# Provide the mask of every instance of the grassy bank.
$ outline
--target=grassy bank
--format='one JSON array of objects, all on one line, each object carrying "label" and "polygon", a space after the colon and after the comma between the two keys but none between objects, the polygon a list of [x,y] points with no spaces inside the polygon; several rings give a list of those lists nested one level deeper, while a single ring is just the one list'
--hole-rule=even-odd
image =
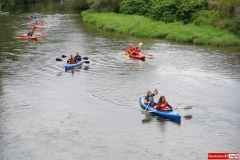
[{"label": "grassy bank", "polygon": [[88,23],[93,24],[102,29],[110,31],[116,31],[125,34],[130,34],[136,36],[142,37],[146,37],[163,38],[180,42],[188,42],[197,44],[208,45],[240,45],[240,38],[234,34],[226,30],[221,30],[214,28],[210,26],[202,26],[200,27],[193,24],[189,24],[185,25],[180,22],[169,23],[165,23],[160,21],[154,21],[148,18],[142,16],[132,15],[127,15],[112,13],[91,13],[87,11],[83,13],[83,21]]}]

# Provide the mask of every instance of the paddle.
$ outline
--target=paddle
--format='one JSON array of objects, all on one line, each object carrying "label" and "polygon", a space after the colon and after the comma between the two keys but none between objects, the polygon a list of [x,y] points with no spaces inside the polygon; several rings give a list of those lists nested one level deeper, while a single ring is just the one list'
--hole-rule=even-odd
[{"label": "paddle", "polygon": [[[60,58],[56,58],[56,61],[64,61]],[[83,61],[83,63],[89,64],[91,62],[89,61]],[[86,56],[85,58],[87,58]]]},{"label": "paddle", "polygon": [[174,110],[177,109],[184,109],[189,110],[187,109],[192,109],[192,106],[187,106],[183,107],[179,108],[180,107],[173,108]]},{"label": "paddle", "polygon": [[[142,53],[149,56],[154,56],[152,54],[148,54],[144,52],[140,52]],[[142,46],[143,43],[141,41],[138,46],[140,46],[138,47]]]},{"label": "paddle", "polygon": [[[88,60],[88,57],[84,57],[81,59]],[[66,58],[67,56],[66,55],[62,55],[62,58]]]}]

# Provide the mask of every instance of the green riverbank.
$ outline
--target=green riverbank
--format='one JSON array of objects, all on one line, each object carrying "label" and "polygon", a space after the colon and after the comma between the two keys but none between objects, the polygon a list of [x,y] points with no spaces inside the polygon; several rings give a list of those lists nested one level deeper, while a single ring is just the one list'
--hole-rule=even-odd
[{"label": "green riverbank", "polygon": [[112,13],[91,13],[86,11],[82,13],[83,17],[83,21],[97,26],[98,27],[108,31],[114,31],[119,32],[124,34],[128,34],[141,37],[146,37],[163,38],[180,42],[186,42],[203,45],[221,45],[225,46],[236,45],[240,45],[240,37],[226,30],[220,30],[216,28],[209,26],[197,26],[193,24],[189,24],[185,25],[180,22],[167,23],[160,21],[154,21],[148,18],[142,16],[132,15],[128,15]]}]

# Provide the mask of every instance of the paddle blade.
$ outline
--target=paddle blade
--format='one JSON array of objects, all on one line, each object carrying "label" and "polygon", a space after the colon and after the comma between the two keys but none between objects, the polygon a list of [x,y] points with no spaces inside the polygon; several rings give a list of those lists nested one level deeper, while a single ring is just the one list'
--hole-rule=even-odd
[{"label": "paddle blade", "polygon": [[150,114],[150,112],[143,110],[140,112],[143,114]]},{"label": "paddle blade", "polygon": [[88,57],[84,57],[81,59],[88,60]]},{"label": "paddle blade", "polygon": [[184,109],[192,109],[192,106],[186,106],[184,107],[182,108]]},{"label": "paddle blade", "polygon": [[126,53],[125,58],[129,58],[129,54],[127,54]]},{"label": "paddle blade", "polygon": [[62,59],[60,58],[56,58],[56,61],[62,61]]},{"label": "paddle blade", "polygon": [[84,61],[84,63],[89,64],[91,62],[89,61]]},{"label": "paddle blade", "polygon": [[62,58],[64,58],[68,56],[62,55]]},{"label": "paddle blade", "polygon": [[138,46],[142,46],[142,42],[140,42]]}]

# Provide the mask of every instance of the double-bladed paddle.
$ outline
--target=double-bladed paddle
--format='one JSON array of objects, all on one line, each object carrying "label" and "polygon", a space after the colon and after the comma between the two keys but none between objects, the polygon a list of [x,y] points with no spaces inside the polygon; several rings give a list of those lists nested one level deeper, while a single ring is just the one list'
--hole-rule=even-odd
[{"label": "double-bladed paddle", "polygon": [[[60,58],[56,58],[56,61],[64,61]],[[83,63],[89,64],[91,62],[89,61],[83,61]],[[84,57],[81,59],[88,60],[88,57]],[[64,58],[68,56],[62,55],[62,58]]]}]

